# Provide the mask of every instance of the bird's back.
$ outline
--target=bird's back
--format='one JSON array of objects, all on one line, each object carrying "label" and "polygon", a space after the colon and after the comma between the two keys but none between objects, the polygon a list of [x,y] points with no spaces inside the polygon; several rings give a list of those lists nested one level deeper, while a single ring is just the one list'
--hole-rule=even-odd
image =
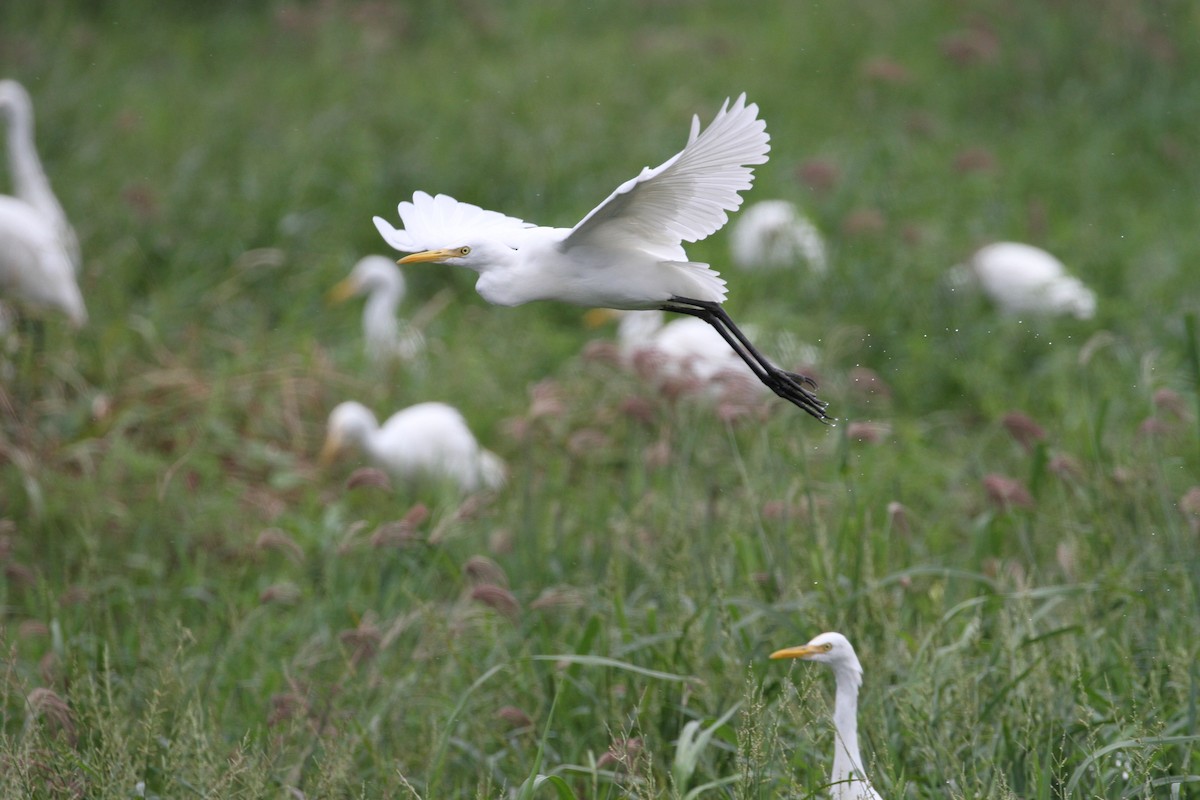
[{"label": "bird's back", "polygon": [[460,412],[451,406],[436,402],[427,402],[415,405],[396,413],[385,422],[377,438],[377,459],[395,473],[408,477],[424,474],[452,478],[466,490],[477,488],[480,476],[480,457],[481,449]]}]

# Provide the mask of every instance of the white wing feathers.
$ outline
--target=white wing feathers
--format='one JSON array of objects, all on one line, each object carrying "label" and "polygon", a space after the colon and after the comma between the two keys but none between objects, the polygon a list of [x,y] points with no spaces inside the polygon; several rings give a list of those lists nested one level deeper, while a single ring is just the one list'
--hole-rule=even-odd
[{"label": "white wing feathers", "polygon": [[668,260],[686,261],[681,242],[701,240],[721,228],[728,220],[727,212],[738,209],[742,201],[739,193],[751,187],[754,176],[751,166],[767,162],[770,142],[756,104],[746,104],[744,92],[730,105],[728,99],[709,126],[701,134],[699,118],[694,116],[687,147],[657,168],[644,168],[640,175],[618,187],[613,194],[578,223],[561,245],[564,250],[596,240],[610,247],[618,241]]},{"label": "white wing feathers", "polygon": [[427,193],[419,191],[414,194],[412,202],[405,201],[398,204],[398,212],[404,228],[400,231],[378,215],[373,220],[382,237],[397,251],[414,252],[455,246],[484,239],[494,239],[507,242],[534,226],[519,219],[462,202],[443,194],[432,197]]}]

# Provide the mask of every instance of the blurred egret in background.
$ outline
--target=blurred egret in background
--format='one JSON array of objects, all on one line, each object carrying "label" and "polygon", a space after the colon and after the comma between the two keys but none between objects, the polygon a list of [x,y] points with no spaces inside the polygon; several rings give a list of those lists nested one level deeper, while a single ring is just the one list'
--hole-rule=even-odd
[{"label": "blurred egret in background", "polygon": [[62,311],[77,328],[87,321],[86,308],[76,280],[76,272],[79,265],[79,248],[75,234],[49,184],[34,146],[34,125],[32,101],[23,86],[15,81],[4,80],[0,82],[0,115],[6,124],[8,158],[15,196],[0,195],[0,293],[30,307]]},{"label": "blurred egret in background", "polygon": [[372,255],[363,258],[357,262],[349,275],[330,290],[329,296],[332,302],[341,302],[355,295],[367,294],[363,315],[364,346],[369,357],[377,364],[396,360],[408,361],[420,354],[424,348],[424,338],[414,327],[397,317],[397,309],[405,294],[405,282],[400,270],[392,260],[384,256]]},{"label": "blurred egret in background", "polygon": [[380,426],[374,414],[360,403],[349,401],[337,405],[329,416],[325,443],[321,455],[321,463],[328,464],[347,446],[355,447],[365,454],[371,463],[399,478],[408,480],[423,477],[452,480],[464,491],[499,488],[505,482],[506,468],[500,457],[480,446],[458,410],[441,402],[424,402],[396,412]]},{"label": "blurred egret in background", "polygon": [[841,633],[827,632],[819,635],[804,645],[782,649],[770,654],[771,659],[801,659],[826,663],[833,670],[836,682],[835,707],[833,717],[835,732],[835,748],[830,785],[830,793],[834,800],[881,800],[879,795],[866,777],[858,743],[857,708],[858,693],[862,682],[863,669],[850,642]]},{"label": "blurred egret in background", "polygon": [[705,131],[694,116],[687,145],[681,152],[654,169],[648,168],[623,184],[572,228],[541,227],[441,195],[415,194],[412,201],[398,204],[403,230],[376,216],[374,221],[382,236],[394,249],[411,254],[398,263],[438,262],[467,267],[479,273],[476,289],[487,302],[510,307],[536,300],[558,300],[578,305],[624,309],[658,309],[697,317],[712,326],[764,385],[818,419],[828,419],[825,404],[805,386],[816,386],[810,378],[778,368],[754,347],[721,306],[726,297],[725,281],[707,264],[689,260],[681,243],[701,240],[721,228],[741,202],[740,192],[752,186],[753,166],[767,162],[769,138],[755,104],[746,104],[744,93],[731,103],[727,100]]},{"label": "blurred egret in background", "polygon": [[1071,315],[1079,319],[1091,319],[1096,311],[1096,295],[1077,278],[1069,274],[1061,261],[1042,249],[1022,243],[1000,242],[988,245],[977,251],[966,264],[953,268],[950,278],[953,285],[960,286],[975,282],[999,309],[1008,314]]},{"label": "blurred egret in background", "polygon": [[827,272],[828,266],[825,244],[816,225],[806,218],[793,203],[783,200],[769,200],[748,205],[731,228],[730,251],[734,265],[744,269],[779,269],[806,264],[814,274],[822,275]]}]

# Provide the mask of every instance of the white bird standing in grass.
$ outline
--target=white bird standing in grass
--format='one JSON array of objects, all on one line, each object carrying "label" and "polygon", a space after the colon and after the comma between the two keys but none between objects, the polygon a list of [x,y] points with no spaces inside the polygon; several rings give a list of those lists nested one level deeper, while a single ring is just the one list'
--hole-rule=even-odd
[{"label": "white bird standing in grass", "polygon": [[337,405],[329,416],[326,440],[320,457],[322,464],[329,464],[344,447],[353,446],[361,450],[374,465],[398,478],[409,480],[422,476],[455,481],[463,491],[499,488],[505,482],[506,468],[500,457],[480,446],[458,410],[444,403],[426,402],[403,409],[389,418],[380,426],[374,414],[362,404],[351,401]]},{"label": "white bird standing in grass", "polygon": [[857,698],[862,681],[863,669],[850,642],[841,633],[827,632],[819,635],[804,645],[782,649],[770,654],[771,659],[795,658],[827,663],[834,672],[836,683],[835,706],[833,717],[836,742],[830,784],[831,797],[835,800],[881,800],[866,776],[858,743],[857,712]]},{"label": "white bird standing in grass", "polygon": [[6,120],[9,165],[16,197],[0,195],[0,292],[31,307],[56,309],[64,313],[77,328],[86,322],[87,312],[75,276],[79,263],[78,242],[43,170],[34,145],[32,103],[26,90],[14,80],[0,81],[0,116]]},{"label": "white bird standing in grass", "polygon": [[364,344],[369,357],[378,364],[395,360],[408,361],[416,357],[424,348],[424,340],[419,331],[397,317],[397,309],[405,294],[405,281],[399,269],[387,256],[366,256],[357,262],[349,275],[330,290],[329,297],[334,302],[341,302],[355,295],[367,294],[363,315]]},{"label": "white bird standing in grass", "polygon": [[964,276],[976,279],[982,290],[1003,312],[1014,315],[1030,313],[1049,315],[1070,314],[1079,319],[1089,319],[1095,314],[1096,295],[1077,278],[1069,274],[1061,261],[1042,249],[1022,243],[998,242],[983,247],[972,256],[965,268],[959,267],[952,272],[952,282],[962,285]]},{"label": "white bird standing in grass", "polygon": [[810,378],[780,369],[757,351],[721,306],[726,297],[725,281],[707,264],[689,260],[681,243],[700,240],[719,230],[742,201],[739,192],[750,188],[754,176],[751,166],[766,163],[769,138],[755,104],[746,104],[744,93],[731,104],[727,101],[704,132],[695,116],[686,148],[656,168],[648,168],[622,185],[571,229],[541,227],[444,196],[417,192],[411,201],[398,204],[403,231],[379,217],[373,219],[382,236],[396,250],[412,253],[398,263],[442,262],[478,271],[477,292],[491,304],[513,306],[536,300],[557,300],[583,306],[622,309],[658,309],[697,317],[711,325],[766,386],[818,419],[827,419],[826,406],[805,385],[816,386]]},{"label": "white bird standing in grass", "polygon": [[732,228],[730,238],[730,252],[734,264],[744,269],[776,269],[793,267],[804,262],[814,274],[821,275],[827,273],[827,256],[824,242],[817,227],[805,217],[793,203],[783,200],[767,200],[748,205]]}]

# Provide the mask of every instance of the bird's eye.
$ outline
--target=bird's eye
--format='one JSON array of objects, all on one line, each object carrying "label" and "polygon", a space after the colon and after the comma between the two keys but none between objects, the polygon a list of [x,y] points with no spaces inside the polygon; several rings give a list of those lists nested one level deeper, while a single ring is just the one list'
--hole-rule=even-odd
[{"label": "bird's eye", "polygon": [[469,255],[471,251],[471,247],[467,246],[463,246],[458,251],[460,256],[465,256]]},{"label": "bird's eye", "polygon": [[833,646],[833,644],[828,642],[822,645],[824,651],[828,651],[832,650]]}]

